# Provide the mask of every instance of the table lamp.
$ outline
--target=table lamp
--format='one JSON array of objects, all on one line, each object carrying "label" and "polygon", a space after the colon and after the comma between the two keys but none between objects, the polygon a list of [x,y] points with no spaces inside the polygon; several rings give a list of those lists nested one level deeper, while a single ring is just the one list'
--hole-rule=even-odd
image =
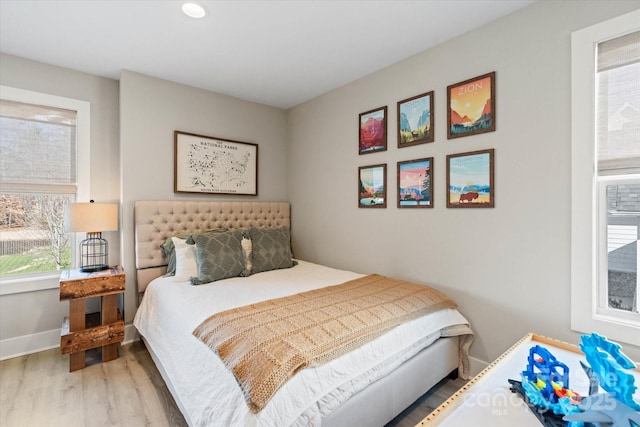
[{"label": "table lamp", "polygon": [[65,231],[72,232],[86,232],[88,237],[80,242],[80,271],[85,272],[94,272],[103,270],[109,268],[108,257],[108,242],[100,235],[104,231],[114,231],[118,229],[118,221],[117,204],[112,204],[96,203],[92,200],[88,203],[71,203],[65,206]]}]

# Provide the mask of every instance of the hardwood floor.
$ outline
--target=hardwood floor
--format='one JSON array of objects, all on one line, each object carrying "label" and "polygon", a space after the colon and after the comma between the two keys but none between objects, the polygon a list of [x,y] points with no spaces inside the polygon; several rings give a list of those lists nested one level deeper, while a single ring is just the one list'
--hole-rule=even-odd
[{"label": "hardwood floor", "polygon": [[0,362],[0,425],[8,427],[37,426],[128,426],[187,426],[148,352],[140,342],[120,346],[120,358],[107,363],[100,363],[69,373],[69,355],[61,356],[59,349],[53,349]]},{"label": "hardwood floor", "polygon": [[[185,421],[146,349],[140,341],[120,347],[120,358],[107,363],[97,363],[75,372],[69,372],[69,355],[61,356],[58,348],[7,360],[0,362],[0,426],[7,427],[38,426],[90,427],[115,426],[131,427],[140,426],[187,426]],[[395,427],[414,426],[465,383],[461,380],[444,380],[386,426]]]}]

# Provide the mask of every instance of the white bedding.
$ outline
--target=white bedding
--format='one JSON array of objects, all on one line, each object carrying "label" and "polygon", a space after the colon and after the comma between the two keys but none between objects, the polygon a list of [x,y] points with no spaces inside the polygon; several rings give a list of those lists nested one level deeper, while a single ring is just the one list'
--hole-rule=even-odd
[{"label": "white bedding", "polygon": [[401,325],[362,347],[320,367],[306,369],[296,375],[277,392],[265,408],[256,415],[251,412],[233,375],[212,350],[192,335],[192,331],[205,319],[216,312],[265,300],[341,283],[363,275],[334,269],[298,260],[298,265],[290,269],[277,270],[256,274],[249,277],[227,279],[205,285],[193,286],[187,282],[176,282],[173,277],[155,279],[148,287],[133,322],[160,361],[188,422],[192,426],[218,425],[223,426],[320,426],[322,418],[372,381],[383,376],[442,336],[472,333],[465,318],[455,309],[443,310]]}]

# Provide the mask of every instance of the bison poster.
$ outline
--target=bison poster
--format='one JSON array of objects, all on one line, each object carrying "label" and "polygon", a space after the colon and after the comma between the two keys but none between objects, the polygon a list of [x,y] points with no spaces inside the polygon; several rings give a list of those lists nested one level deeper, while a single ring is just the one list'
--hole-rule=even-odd
[{"label": "bison poster", "polygon": [[494,149],[447,155],[447,208],[455,208],[494,207],[495,201],[494,190]]}]

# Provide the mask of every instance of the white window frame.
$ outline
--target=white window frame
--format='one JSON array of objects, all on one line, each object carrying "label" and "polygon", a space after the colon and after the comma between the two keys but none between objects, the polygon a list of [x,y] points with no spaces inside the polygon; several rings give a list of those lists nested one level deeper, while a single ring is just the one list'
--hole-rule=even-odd
[{"label": "white window frame", "polygon": [[[2,99],[25,103],[59,108],[76,111],[77,115],[76,127],[77,149],[76,157],[77,167],[77,200],[88,200],[90,193],[90,102],[16,88],[0,85],[0,98]],[[0,295],[11,294],[58,288],[60,272],[52,272],[50,273],[37,273],[30,275],[22,275],[16,278],[6,277],[0,277]],[[71,239],[72,245],[72,260],[75,259],[75,247],[73,243],[76,239]]]},{"label": "white window frame", "polygon": [[602,239],[602,234],[598,234],[606,222],[606,205],[604,209],[604,215],[598,215],[598,201],[597,192],[602,193],[603,184],[596,183],[596,151],[595,147],[596,129],[596,47],[598,43],[615,38],[640,29],[640,10],[638,10],[572,33],[572,117],[571,122],[572,132],[571,229],[571,330],[588,333],[597,332],[617,341],[637,345],[640,334],[640,315],[613,310],[604,310],[598,307],[598,239]]}]

